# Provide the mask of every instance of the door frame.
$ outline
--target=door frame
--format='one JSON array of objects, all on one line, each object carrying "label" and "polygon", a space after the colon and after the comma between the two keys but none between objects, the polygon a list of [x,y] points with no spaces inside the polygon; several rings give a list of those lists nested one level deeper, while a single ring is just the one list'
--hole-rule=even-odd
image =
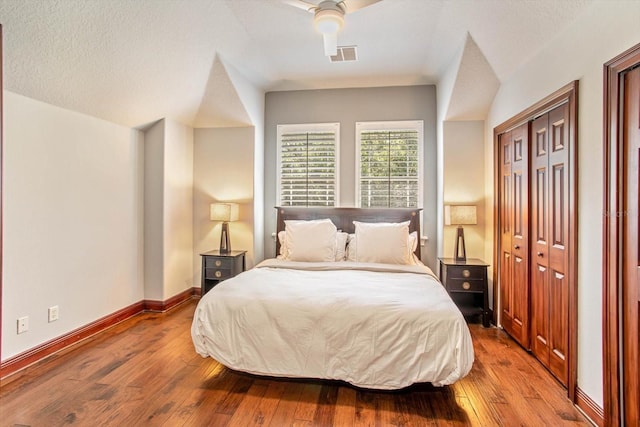
[{"label": "door frame", "polygon": [[499,298],[500,272],[499,260],[501,251],[500,244],[500,237],[498,195],[500,190],[499,152],[500,148],[498,136],[503,133],[513,128],[529,121],[551,110],[560,104],[567,103],[569,107],[569,137],[572,144],[572,151],[569,157],[570,176],[572,180],[570,184],[569,209],[572,217],[569,223],[569,256],[572,261],[567,272],[569,287],[568,314],[569,318],[568,333],[568,372],[567,387],[568,397],[572,402],[576,403],[577,375],[577,282],[577,255],[578,243],[577,235],[578,219],[577,215],[578,189],[578,131],[578,95],[579,83],[576,79],[494,128],[493,136],[494,178],[494,218],[493,222],[494,232],[494,248],[493,257],[494,261],[493,278],[493,323],[499,326],[498,319],[501,309]]},{"label": "door frame", "polygon": [[604,156],[603,268],[603,365],[604,419],[605,425],[618,426],[622,421],[620,388],[622,383],[620,340],[622,313],[619,306],[622,301],[622,278],[623,270],[622,243],[624,206],[623,183],[624,172],[623,159],[624,141],[620,134],[619,125],[621,111],[620,98],[620,78],[623,72],[640,64],[640,43],[604,64],[604,122],[603,126]]}]

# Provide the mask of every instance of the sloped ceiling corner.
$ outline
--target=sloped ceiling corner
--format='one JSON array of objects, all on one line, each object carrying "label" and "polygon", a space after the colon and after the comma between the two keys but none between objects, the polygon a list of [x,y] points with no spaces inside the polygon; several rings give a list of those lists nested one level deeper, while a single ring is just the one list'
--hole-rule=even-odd
[{"label": "sloped ceiling corner", "polygon": [[225,66],[220,59],[218,55],[216,55],[213,62],[203,96],[194,121],[193,127],[197,128],[218,127],[238,127],[249,126],[252,124],[249,116],[229,75]]},{"label": "sloped ceiling corner", "polygon": [[500,86],[500,82],[493,69],[471,35],[467,34],[465,44],[457,71],[450,99],[444,119],[452,121],[473,120],[485,120],[492,102]]}]

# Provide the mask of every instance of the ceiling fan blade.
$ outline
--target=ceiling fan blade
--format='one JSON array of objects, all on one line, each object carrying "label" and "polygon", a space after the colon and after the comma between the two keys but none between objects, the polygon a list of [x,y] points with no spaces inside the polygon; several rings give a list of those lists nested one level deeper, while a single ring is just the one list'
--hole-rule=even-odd
[{"label": "ceiling fan blade", "polygon": [[304,10],[310,12],[314,12],[317,7],[315,4],[307,2],[303,0],[282,0],[285,4]]},{"label": "ceiling fan blade", "polygon": [[324,50],[325,56],[333,56],[337,55],[337,33],[323,33]]},{"label": "ceiling fan blade", "polygon": [[344,0],[342,5],[346,8],[346,13],[350,13],[374,4],[382,0]]}]

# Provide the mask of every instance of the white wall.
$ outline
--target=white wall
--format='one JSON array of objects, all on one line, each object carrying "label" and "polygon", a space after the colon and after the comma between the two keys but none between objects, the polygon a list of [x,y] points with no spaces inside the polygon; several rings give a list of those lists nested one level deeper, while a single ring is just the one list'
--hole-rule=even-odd
[{"label": "white wall", "polygon": [[201,266],[201,253],[220,248],[221,223],[211,221],[209,215],[210,204],[217,201],[240,203],[240,221],[229,223],[229,232],[232,250],[247,250],[246,262],[247,268],[251,268],[255,262],[253,221],[254,222],[253,196],[254,182],[254,141],[255,131],[253,127],[242,127],[238,128],[203,128],[195,130],[194,159],[193,204],[193,286],[200,286]]},{"label": "white wall", "polygon": [[[446,121],[443,125],[444,152],[443,161],[443,193],[444,205],[451,204],[458,205],[463,204],[476,205],[478,225],[464,225],[464,231],[466,254],[468,258],[479,258],[484,260],[485,230],[485,199],[486,195],[484,179],[485,170],[484,159],[484,121]],[[443,234],[443,251],[442,256],[450,258],[454,256],[455,243],[457,234],[457,226],[445,226]]]},{"label": "white wall", "polygon": [[[4,247],[2,331],[2,356],[3,360],[103,317],[143,299],[141,222],[142,216],[142,148],[140,132],[53,106],[5,91],[4,106]],[[16,335],[16,319],[29,315],[30,331]],[[47,323],[47,308],[59,305],[59,321]]]},{"label": "white wall", "polygon": [[145,299],[159,301],[164,301],[187,289],[192,287],[193,279],[192,271],[193,255],[192,227],[193,205],[193,129],[168,119],[163,119],[155,124],[145,132],[145,157],[144,162],[145,192],[144,207],[145,233],[144,237]]},{"label": "white wall", "polygon": [[163,300],[164,269],[159,267],[163,267],[164,251],[163,225],[164,219],[164,149],[165,127],[164,120],[160,120],[144,133],[144,245],[144,294],[146,299],[159,301]]},{"label": "white wall", "polygon": [[276,200],[277,144],[276,128],[278,124],[315,123],[340,122],[340,206],[355,206],[355,122],[363,121],[423,120],[424,124],[424,181],[422,234],[430,237],[421,251],[423,261],[436,272],[436,193],[437,187],[436,152],[436,95],[435,86],[427,85],[414,86],[315,90],[310,90],[267,93],[265,104],[265,175],[264,183],[265,199],[264,215],[265,219],[265,228],[263,236],[266,257],[275,257],[275,244],[271,235],[276,229],[276,212],[274,208]]},{"label": "white wall", "polygon": [[187,289],[192,287],[193,281],[192,267],[193,259],[193,186],[194,143],[194,132],[192,128],[165,118],[164,185],[164,219],[163,223],[164,237],[164,273],[163,296],[162,300],[166,300]]},{"label": "white wall", "polygon": [[[493,154],[493,128],[571,81],[579,79],[578,168],[578,386],[599,405],[603,406],[602,349],[602,235],[603,201],[603,144],[602,137],[603,109],[603,64],[640,41],[640,1],[596,1],[545,48],[533,56],[531,60],[503,82],[491,108],[487,123],[485,138],[486,150]],[[493,182],[493,161],[487,155],[486,170],[486,183]],[[487,238],[485,257],[490,259],[493,252],[491,238]],[[493,236],[492,221],[487,221],[487,236]],[[487,203],[492,206],[494,199],[491,195]],[[488,185],[486,191],[491,192],[493,187]]]}]

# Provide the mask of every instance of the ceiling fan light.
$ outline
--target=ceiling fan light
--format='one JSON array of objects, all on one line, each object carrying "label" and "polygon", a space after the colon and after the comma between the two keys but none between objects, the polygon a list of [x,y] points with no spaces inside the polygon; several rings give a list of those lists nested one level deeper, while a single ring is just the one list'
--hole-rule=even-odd
[{"label": "ceiling fan light", "polygon": [[325,56],[333,56],[337,55],[337,33],[328,34],[330,33],[325,33],[321,36],[323,36],[323,41]]},{"label": "ceiling fan light", "polygon": [[344,18],[343,13],[337,10],[327,9],[322,10],[318,10],[315,15],[314,19],[315,27],[317,31],[323,34],[335,34],[343,27],[344,23]]}]

